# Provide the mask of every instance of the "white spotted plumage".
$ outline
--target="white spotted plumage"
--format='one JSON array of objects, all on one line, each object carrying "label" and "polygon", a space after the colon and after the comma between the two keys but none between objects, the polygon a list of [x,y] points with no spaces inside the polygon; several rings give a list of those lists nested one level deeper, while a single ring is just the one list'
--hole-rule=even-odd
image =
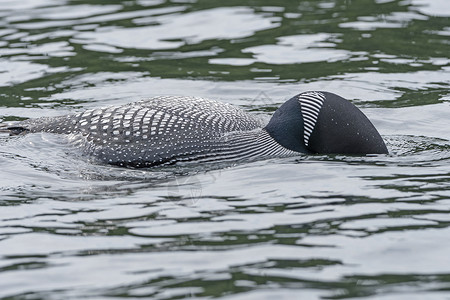
[{"label": "white spotted plumage", "polygon": [[236,160],[244,158],[258,158],[295,155],[296,152],[286,149],[275,141],[263,128],[265,124],[259,119],[232,105],[202,98],[193,97],[162,96],[117,107],[110,107],[86,111],[76,115],[28,120],[29,130],[33,132],[42,131],[68,134],[75,143],[83,145],[86,152],[108,163],[141,167],[187,161],[200,161],[205,162],[221,160]]}]

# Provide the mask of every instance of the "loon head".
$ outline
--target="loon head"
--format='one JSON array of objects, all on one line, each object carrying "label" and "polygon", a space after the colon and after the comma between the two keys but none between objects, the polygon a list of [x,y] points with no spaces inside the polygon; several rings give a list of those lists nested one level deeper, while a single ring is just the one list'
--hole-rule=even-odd
[{"label": "loon head", "polygon": [[282,105],[274,114],[265,129],[278,143],[288,149],[299,152],[306,153],[333,154],[387,154],[388,150],[382,138],[376,129],[366,116],[355,106],[347,100],[337,95],[327,92],[305,92],[295,96]]}]

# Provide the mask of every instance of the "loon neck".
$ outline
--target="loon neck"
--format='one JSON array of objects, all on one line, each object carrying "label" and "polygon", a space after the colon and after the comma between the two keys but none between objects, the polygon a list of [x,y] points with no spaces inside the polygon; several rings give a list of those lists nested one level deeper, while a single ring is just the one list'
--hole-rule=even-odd
[{"label": "loon neck", "polygon": [[263,129],[247,131],[238,131],[224,136],[212,143],[209,148],[209,151],[205,153],[200,153],[196,156],[192,156],[183,160],[187,161],[194,160],[200,162],[210,162],[224,160],[230,160],[228,161],[247,159],[251,160],[275,157],[285,157],[297,155],[297,153],[282,146],[269,135],[267,131]]},{"label": "loon neck", "polygon": [[305,147],[303,134],[304,130],[304,122],[302,117],[300,104],[297,98],[293,97],[282,105],[273,115],[266,127],[264,128],[273,139],[282,146],[290,150],[302,153],[309,153],[310,151]]}]

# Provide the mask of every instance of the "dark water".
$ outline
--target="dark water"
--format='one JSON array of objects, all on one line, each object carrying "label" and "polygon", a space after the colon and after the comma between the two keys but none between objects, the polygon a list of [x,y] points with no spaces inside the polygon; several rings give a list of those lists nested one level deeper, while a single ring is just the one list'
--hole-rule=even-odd
[{"label": "dark water", "polygon": [[188,95],[203,96],[238,105],[254,113],[270,115],[283,101],[304,90],[329,90],[350,99],[368,115],[385,138],[392,155],[369,157],[327,156],[303,156],[206,169],[202,166],[136,170],[100,165],[89,160],[55,136],[43,134],[15,137],[0,136],[0,299],[90,299],[143,298],[166,299],[193,298],[254,299],[450,299],[450,44],[450,7],[447,0],[269,1],[192,1],[132,0],[127,1],[1,0],[0,11],[0,118],[6,121],[76,112],[88,108],[125,103],[156,95]]}]

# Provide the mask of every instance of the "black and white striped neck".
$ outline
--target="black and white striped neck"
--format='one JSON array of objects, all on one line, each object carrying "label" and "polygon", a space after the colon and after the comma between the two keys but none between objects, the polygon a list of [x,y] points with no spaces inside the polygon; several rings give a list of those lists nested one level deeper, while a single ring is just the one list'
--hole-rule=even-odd
[{"label": "black and white striped neck", "polygon": [[333,93],[312,91],[313,92],[305,92],[295,96],[282,105],[274,114],[266,128],[267,132],[282,146],[293,151],[304,153],[343,154],[384,154],[389,153],[383,140],[371,122],[357,107],[347,100]]},{"label": "black and white striped neck", "polygon": [[309,140],[312,133],[314,129],[321,109],[325,100],[325,95],[320,92],[306,92],[297,96],[299,102],[304,123],[304,143],[307,148],[309,145]]},{"label": "black and white striped neck", "polygon": [[308,153],[313,152],[308,149],[310,136],[313,132],[321,109],[325,100],[325,95],[320,92],[305,92],[290,99],[281,106],[273,115],[269,123],[265,128],[270,135],[280,144],[290,150],[303,153]]},{"label": "black and white striped neck", "polygon": [[250,160],[259,159],[264,159],[276,157],[288,157],[298,155],[298,153],[284,147],[274,140],[265,129],[258,129],[258,130],[234,132],[224,136],[212,145],[211,150],[203,154],[199,153],[197,157],[188,158],[202,162],[223,161],[236,161],[244,159]]}]

